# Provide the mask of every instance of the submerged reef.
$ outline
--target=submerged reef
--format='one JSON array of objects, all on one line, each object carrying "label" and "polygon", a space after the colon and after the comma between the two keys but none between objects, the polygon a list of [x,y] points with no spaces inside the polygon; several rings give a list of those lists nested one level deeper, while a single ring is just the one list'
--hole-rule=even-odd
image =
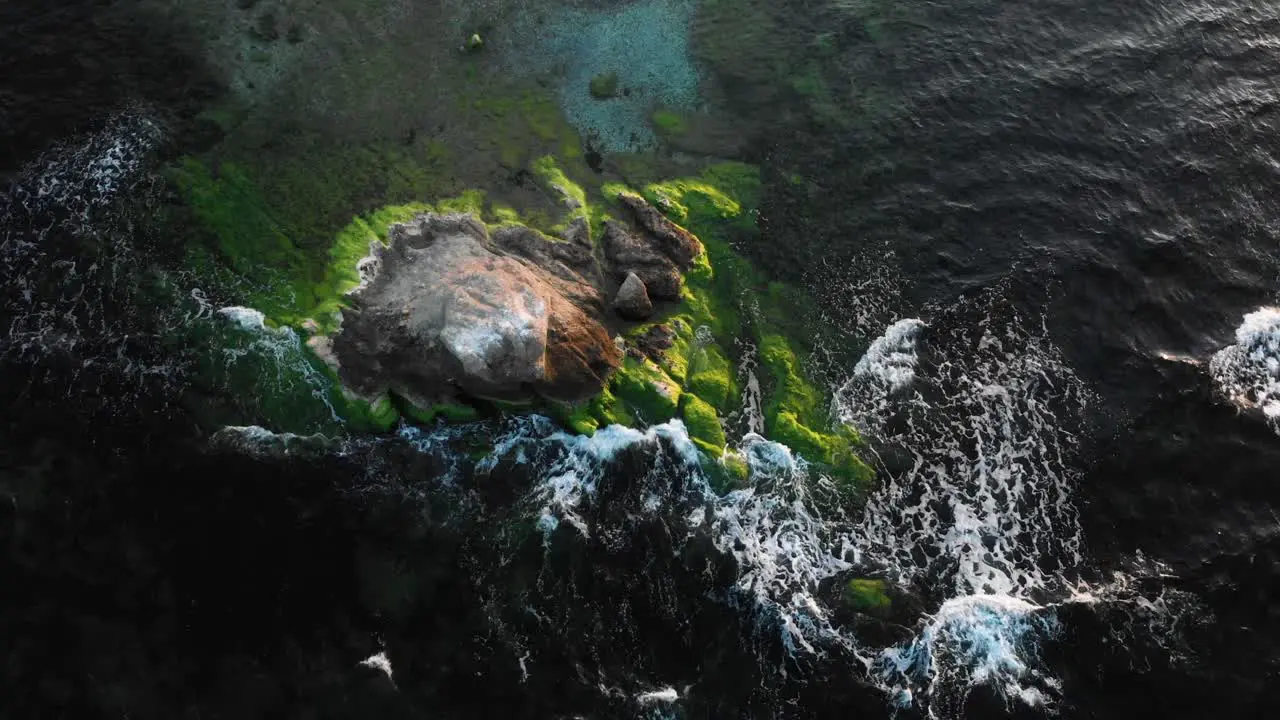
[{"label": "submerged reef", "polygon": [[641,0],[627,3],[599,3],[591,9],[566,5],[545,13],[530,13],[516,18],[506,30],[512,71],[519,74],[537,74],[552,78],[559,106],[570,123],[605,152],[634,152],[657,148],[660,138],[648,120],[653,107],[661,105],[688,112],[699,106],[700,72],[689,47],[689,28],[697,3],[687,0]]}]

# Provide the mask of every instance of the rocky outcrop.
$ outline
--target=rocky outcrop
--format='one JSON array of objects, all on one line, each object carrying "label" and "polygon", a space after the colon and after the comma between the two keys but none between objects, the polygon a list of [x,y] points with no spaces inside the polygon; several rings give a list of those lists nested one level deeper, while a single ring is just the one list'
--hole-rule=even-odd
[{"label": "rocky outcrop", "polygon": [[425,214],[390,229],[388,245],[375,244],[360,266],[363,283],[349,295],[339,332],[314,347],[338,371],[345,385],[360,396],[372,398],[389,391],[422,406],[456,395],[519,401],[534,399],[576,400],[596,394],[621,362],[621,353],[608,327],[617,322],[609,306],[624,320],[639,321],[654,314],[653,300],[678,300],[683,275],[702,248],[698,240],[636,196],[623,201],[637,228],[615,221],[607,221],[602,241],[606,263],[602,268],[585,219],[574,220],[558,241],[523,225],[507,225],[491,231],[471,214]]},{"label": "rocky outcrop", "polygon": [[634,231],[628,226],[612,221],[606,222],[603,240],[604,250],[617,280],[621,281],[630,274],[636,275],[644,284],[650,297],[659,300],[679,300],[682,283],[682,274],[690,269],[693,261],[703,250],[700,241],[690,233],[672,222],[638,195],[623,193],[617,197],[639,227],[639,231]]},{"label": "rocky outcrop", "polygon": [[638,321],[646,319],[652,315],[654,309],[645,285],[635,273],[629,273],[624,280],[615,297],[613,305],[616,312],[625,319]]},{"label": "rocky outcrop", "polygon": [[607,260],[612,268],[617,281],[621,281],[633,273],[643,282],[650,297],[657,300],[679,300],[682,283],[681,269],[646,237],[632,231],[624,225],[610,220],[605,225],[603,244]]},{"label": "rocky outcrop", "polygon": [[557,243],[525,228],[513,228],[489,235],[485,225],[471,215],[426,215],[392,228],[387,246],[377,245],[361,267],[366,282],[349,296],[351,307],[343,311],[342,330],[334,337],[333,348],[344,381],[359,393],[376,394],[388,389],[413,400],[438,397],[443,389],[453,387],[468,395],[517,400],[537,395],[555,399],[575,399],[596,393],[620,360],[620,354],[602,323],[603,298],[589,276],[597,272],[589,250],[571,243]]},{"label": "rocky outcrop", "polygon": [[644,233],[655,241],[656,248],[676,265],[681,271],[688,271],[695,257],[703,252],[702,244],[693,234],[672,222],[663,214],[638,195],[623,192],[617,198],[628,210],[637,224],[643,229]]}]

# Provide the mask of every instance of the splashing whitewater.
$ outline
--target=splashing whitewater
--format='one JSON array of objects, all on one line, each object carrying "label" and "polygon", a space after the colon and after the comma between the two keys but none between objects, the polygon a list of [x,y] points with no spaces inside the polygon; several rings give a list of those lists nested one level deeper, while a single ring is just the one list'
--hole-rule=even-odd
[{"label": "splashing whitewater", "polygon": [[1235,334],[1236,343],[1223,348],[1212,357],[1209,367],[1210,374],[1222,394],[1241,409],[1259,413],[1275,432],[1280,433],[1280,308],[1266,307],[1246,315]]}]

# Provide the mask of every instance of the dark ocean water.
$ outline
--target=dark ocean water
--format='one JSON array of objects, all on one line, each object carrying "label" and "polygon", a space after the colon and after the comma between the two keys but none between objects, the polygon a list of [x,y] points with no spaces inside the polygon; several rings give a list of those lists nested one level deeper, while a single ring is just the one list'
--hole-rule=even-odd
[{"label": "dark ocean water", "polygon": [[[841,126],[798,121],[759,146],[767,169],[809,168],[802,183],[769,182],[760,246],[741,248],[781,276],[806,283],[822,301],[832,337],[850,341],[856,358],[825,363],[841,415],[874,438],[886,486],[857,511],[799,480],[779,447],[754,444],[757,492],[726,499],[709,493],[677,430],[569,441],[536,421],[503,419],[456,430],[281,451],[282,438],[206,437],[196,426],[222,391],[187,382],[197,358],[171,335],[200,314],[177,271],[158,277],[148,263],[172,250],[144,227],[169,199],[148,170],[170,153],[207,84],[181,47],[131,25],[118,34],[111,5],[68,4],[59,17],[16,4],[0,10],[9,44],[0,86],[8,192],[0,246],[4,432],[0,445],[1,647],[6,659],[0,707],[8,717],[890,717],[1269,717],[1280,693],[1280,436],[1259,412],[1228,403],[1211,357],[1233,342],[1246,314],[1277,301],[1278,253],[1280,4],[1037,2],[838,3],[815,13],[834,36],[862,112]],[[872,622],[839,613],[832,586],[855,573],[891,577],[927,615]],[[1256,347],[1261,370],[1243,375],[1263,401],[1280,339]],[[171,86],[137,58],[137,44],[181,69]],[[476,444],[500,450],[477,460]]]}]

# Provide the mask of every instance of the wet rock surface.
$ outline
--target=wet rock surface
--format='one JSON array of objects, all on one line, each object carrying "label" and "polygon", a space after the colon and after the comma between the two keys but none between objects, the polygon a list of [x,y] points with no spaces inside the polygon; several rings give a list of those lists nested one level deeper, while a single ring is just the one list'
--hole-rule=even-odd
[{"label": "wet rock surface", "polygon": [[632,342],[628,349],[628,353],[639,359],[648,358],[656,362],[660,361],[665,351],[673,347],[676,336],[675,332],[668,324],[659,324],[651,327]]}]

